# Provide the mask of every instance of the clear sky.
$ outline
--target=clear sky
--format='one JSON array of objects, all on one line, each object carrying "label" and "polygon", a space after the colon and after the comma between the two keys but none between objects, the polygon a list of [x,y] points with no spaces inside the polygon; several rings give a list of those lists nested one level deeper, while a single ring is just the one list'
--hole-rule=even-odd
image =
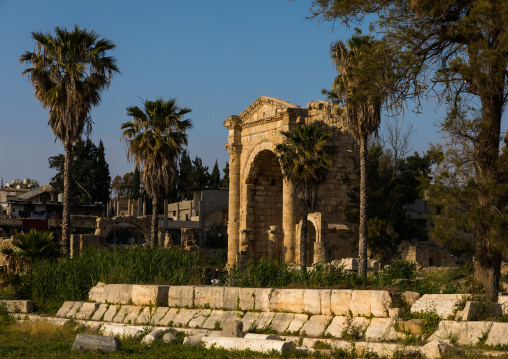
[{"label": "clear sky", "polygon": [[[133,170],[133,165],[127,162],[119,125],[128,120],[126,106],[141,105],[141,98],[148,99],[177,97],[179,105],[191,108],[194,127],[189,133],[189,149],[191,157],[199,156],[211,169],[216,159],[223,170],[229,156],[223,146],[227,141],[227,131],[222,124],[229,115],[238,114],[260,96],[276,97],[303,107],[311,100],[322,100],[321,89],[330,87],[336,73],[327,54],[331,41],[349,38],[355,30],[336,25],[333,31],[330,24],[304,20],[309,14],[310,0],[272,0],[244,1],[234,0],[144,1],[4,0],[0,0],[0,174],[6,182],[27,177],[46,184],[56,172],[48,167],[48,157],[63,153],[62,143],[56,141],[47,123],[47,113],[33,96],[33,89],[28,79],[21,76],[24,67],[19,64],[19,56],[25,51],[35,50],[30,31],[52,31],[55,26],[72,28],[74,24],[96,30],[101,36],[111,39],[118,47],[110,53],[117,58],[121,74],[114,78],[109,89],[103,93],[101,105],[93,110],[92,118],[94,122],[92,140],[96,143],[103,140],[112,177]],[[428,148],[428,143],[440,141],[432,124],[442,116],[443,108],[435,112],[436,102],[427,102],[423,116],[406,115],[405,121],[414,123],[418,131],[412,139],[412,149],[422,152]]]}]

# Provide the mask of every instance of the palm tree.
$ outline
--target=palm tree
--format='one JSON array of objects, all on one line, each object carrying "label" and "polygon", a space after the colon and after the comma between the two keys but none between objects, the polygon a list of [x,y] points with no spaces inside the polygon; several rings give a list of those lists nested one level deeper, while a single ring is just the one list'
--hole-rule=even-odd
[{"label": "palm tree", "polygon": [[187,136],[186,131],[193,127],[190,120],[182,118],[192,110],[177,106],[177,98],[172,98],[166,101],[160,97],[154,101],[143,100],[144,111],[137,106],[127,107],[127,115],[133,117],[133,120],[122,124],[123,136],[127,144],[127,153],[129,160],[133,160],[142,172],[142,179],[146,192],[152,196],[153,211],[152,216],[150,243],[153,244],[157,243],[158,222],[158,199],[171,185],[175,177],[177,160],[187,142]]},{"label": "palm tree", "polygon": [[360,275],[366,276],[367,270],[367,211],[368,189],[367,166],[368,152],[367,148],[369,136],[377,131],[381,120],[381,105],[384,98],[380,78],[387,72],[377,66],[379,58],[376,54],[376,41],[367,36],[357,33],[345,44],[340,40],[331,44],[330,55],[338,73],[333,84],[332,96],[344,105],[346,113],[345,119],[346,125],[349,131],[360,145],[360,204],[359,215],[360,219],[359,228],[359,271]]},{"label": "palm tree", "polygon": [[296,197],[298,198],[302,209],[302,223],[300,237],[300,264],[305,267],[307,262],[307,216],[310,211],[314,211],[318,203],[318,186],[325,181],[329,171],[333,164],[333,156],[336,151],[336,147],[328,144],[332,136],[332,132],[321,123],[314,123],[296,127],[288,131],[280,131],[284,138],[284,142],[276,145],[275,150],[282,169],[285,180],[290,182],[294,185]]},{"label": "palm tree", "polygon": [[94,31],[87,31],[86,28],[81,29],[76,25],[73,30],[69,31],[65,28],[55,27],[55,37],[50,33],[32,32],[32,37],[36,42],[36,48],[34,52],[25,52],[20,58],[20,62],[31,66],[23,71],[23,75],[27,75],[32,83],[34,88],[35,96],[45,109],[49,107],[49,119],[48,123],[56,137],[63,143],[65,151],[63,219],[62,228],[62,245],[67,253],[70,234],[70,216],[71,152],[73,143],[79,139],[85,130],[88,135],[91,131],[92,121],[90,115],[91,109],[100,103],[102,90],[108,88],[113,75],[119,72],[115,58],[106,56],[106,51],[116,47],[110,40],[102,38]]}]

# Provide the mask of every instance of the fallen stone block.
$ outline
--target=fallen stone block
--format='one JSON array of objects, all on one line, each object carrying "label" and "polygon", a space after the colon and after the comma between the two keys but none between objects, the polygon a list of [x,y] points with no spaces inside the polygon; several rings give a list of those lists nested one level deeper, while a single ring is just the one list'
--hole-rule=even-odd
[{"label": "fallen stone block", "polygon": [[332,290],[331,295],[331,308],[332,314],[337,315],[348,315],[350,308],[351,299],[353,290]]},{"label": "fallen stone block", "polygon": [[128,284],[108,284],[104,286],[103,295],[104,301],[109,303],[122,304],[128,304],[132,302],[132,286],[134,285]]},{"label": "fallen stone block", "polygon": [[120,309],[120,305],[109,305],[109,306],[106,312],[103,317],[103,320],[106,322],[112,322],[114,318],[117,314]]},{"label": "fallen stone block", "polygon": [[306,314],[295,314],[294,318],[291,322],[289,326],[286,331],[291,334],[292,333],[298,333],[305,323],[309,320],[309,316]]},{"label": "fallen stone block", "polygon": [[103,335],[108,336],[131,337],[135,337],[135,338],[139,337],[144,334],[144,330],[143,330],[138,327],[127,326],[118,324],[104,324],[101,328]]},{"label": "fallen stone block", "polygon": [[187,325],[191,328],[201,328],[204,322],[208,319],[211,314],[212,310],[208,309],[203,309],[197,314],[195,316]]},{"label": "fallen stone block", "polygon": [[32,313],[34,308],[34,302],[30,300],[0,300],[0,303],[3,303],[6,307],[7,311],[11,313]]},{"label": "fallen stone block", "polygon": [[185,327],[200,311],[201,313],[201,309],[189,309],[181,308],[179,312],[175,316],[172,321],[173,321],[173,326],[178,327]]},{"label": "fallen stone block", "polygon": [[204,336],[204,334],[200,333],[199,334],[188,336],[187,336],[184,338],[183,343],[184,345],[197,346],[201,344],[202,343],[202,339]]},{"label": "fallen stone block", "polygon": [[372,295],[370,290],[353,290],[351,297],[350,308],[352,312],[353,316],[371,316],[371,311]]},{"label": "fallen stone block", "polygon": [[243,322],[239,320],[235,319],[236,320],[230,320],[225,323],[221,332],[221,337],[230,337],[243,338]]},{"label": "fallen stone block", "polygon": [[423,319],[412,319],[410,320],[401,320],[397,321],[398,327],[399,327],[399,331],[402,332],[413,334],[421,334],[424,321]]},{"label": "fallen stone block", "polygon": [[152,330],[150,333],[143,337],[141,344],[144,345],[151,346],[154,341],[160,339],[161,339],[165,332],[165,330],[160,328],[159,328]]},{"label": "fallen stone block", "polygon": [[77,313],[75,317],[76,319],[85,320],[89,320],[97,310],[100,306],[100,303],[84,302],[81,307],[78,313]]},{"label": "fallen stone block", "polygon": [[182,307],[193,308],[195,304],[194,303],[194,286],[170,286],[168,293],[168,307]]},{"label": "fallen stone block", "polygon": [[404,301],[409,305],[411,306],[422,296],[418,293],[409,291],[405,291],[401,296]]},{"label": "fallen stone block", "polygon": [[101,304],[100,304],[98,309],[96,310],[91,319],[92,320],[96,321],[100,321],[104,319],[103,318],[109,307],[109,304],[103,303]]},{"label": "fallen stone block", "polygon": [[331,322],[333,317],[329,316],[321,315],[314,315],[304,324],[300,330],[300,334],[312,337],[318,337],[323,335],[327,327]]},{"label": "fallen stone block", "polygon": [[163,335],[162,340],[163,342],[167,343],[174,342],[178,341],[178,339],[174,332],[167,332]]},{"label": "fallen stone block", "polygon": [[245,329],[247,331],[255,328],[255,323],[259,317],[260,313],[258,312],[248,312],[242,317],[243,326]]},{"label": "fallen stone block", "polygon": [[391,318],[372,318],[371,322],[366,331],[364,336],[366,340],[370,341],[393,340],[397,338],[397,334],[393,326],[393,322]]},{"label": "fallen stone block", "polygon": [[435,311],[438,316],[443,319],[447,319],[449,317],[454,315],[455,309],[458,302],[462,300],[463,295],[459,294],[425,294],[414,303],[411,308],[411,313],[420,312],[424,312]]},{"label": "fallen stone block", "polygon": [[152,285],[132,285],[132,302],[134,305],[143,306],[153,305],[156,306],[168,306],[168,295],[170,286]]},{"label": "fallen stone block", "polygon": [[238,293],[239,301],[238,303],[239,309],[245,311],[254,310],[255,306],[255,293],[256,289],[254,288],[238,288]]},{"label": "fallen stone block", "polygon": [[391,318],[395,318],[399,316],[402,312],[401,308],[389,308],[388,311],[388,316]]},{"label": "fallen stone block", "polygon": [[83,304],[83,302],[75,302],[73,307],[70,310],[65,316],[67,318],[75,318],[77,313],[78,313]]},{"label": "fallen stone block", "polygon": [[446,340],[452,338],[456,339],[456,344],[467,346],[475,346],[482,337],[489,332],[493,324],[492,322],[462,322],[448,321],[442,320],[439,324],[437,331],[428,338],[429,342],[437,340]]},{"label": "fallen stone block", "polygon": [[370,323],[369,319],[362,317],[355,317],[335,316],[332,320],[330,324],[325,331],[325,335],[335,337],[335,338],[350,337],[354,339],[360,339]]},{"label": "fallen stone block", "polygon": [[508,345],[508,323],[493,323],[493,324],[488,335],[488,337],[485,343],[487,345],[495,346],[498,345],[504,346]]},{"label": "fallen stone block", "polygon": [[422,354],[428,359],[435,359],[440,358],[444,355],[448,354],[454,351],[454,347],[452,346],[450,341],[446,340],[435,340],[428,343],[421,348]]},{"label": "fallen stone block", "polygon": [[62,306],[58,311],[56,315],[56,317],[63,318],[65,318],[66,314],[74,307],[74,305],[79,302],[73,301],[65,301]]},{"label": "fallen stone block", "polygon": [[92,287],[89,292],[89,300],[93,302],[101,303],[105,303],[104,293],[105,283],[99,282],[96,286]]},{"label": "fallen stone block", "polygon": [[240,351],[248,349],[252,351],[264,353],[270,353],[273,351],[283,354],[296,348],[292,341],[287,342],[276,340],[247,339],[241,338],[206,337],[203,337],[202,341],[207,349],[214,347],[223,348],[227,350],[240,350]]},{"label": "fallen stone block", "polygon": [[340,260],[340,264],[338,264],[344,268],[342,269],[353,271],[358,271],[358,269],[359,263],[357,258],[344,258]]},{"label": "fallen stone block", "polygon": [[[272,293],[269,303],[269,307],[270,311],[283,312],[304,313],[304,293],[308,290],[300,289],[275,289]],[[321,307],[320,306],[320,299],[317,291],[313,292],[315,299],[317,294],[317,306]],[[319,310],[320,313],[320,307]]]},{"label": "fallen stone block", "polygon": [[108,353],[113,352],[121,348],[121,343],[118,338],[114,337],[108,337],[95,335],[77,334],[77,335],[73,344],[72,351],[89,350],[103,352]]},{"label": "fallen stone block", "polygon": [[270,329],[274,330],[279,333],[284,333],[287,329],[292,321],[293,321],[295,314],[291,313],[276,313],[272,320],[270,325]]},{"label": "fallen stone block", "polygon": [[488,303],[467,301],[465,306],[463,310],[456,313],[456,318],[459,318],[464,321],[469,321],[474,320],[479,312],[482,312],[484,316],[489,318],[496,317],[503,315],[502,305],[498,303]]},{"label": "fallen stone block", "polygon": [[372,290],[371,293],[371,301],[370,308],[371,314],[377,317],[381,317],[385,318],[388,317],[388,311],[392,303],[392,300],[388,291]]},{"label": "fallen stone block", "polygon": [[211,314],[208,318],[203,324],[202,329],[222,329],[227,322],[232,320],[241,319],[242,312],[232,311],[213,310]]},{"label": "fallen stone block", "polygon": [[272,312],[261,312],[259,316],[254,325],[255,330],[256,329],[267,329],[272,321],[276,313]]},{"label": "fallen stone block", "polygon": [[263,312],[269,312],[270,310],[270,299],[274,290],[273,288],[256,288],[255,291],[255,305],[254,309],[259,310]]}]

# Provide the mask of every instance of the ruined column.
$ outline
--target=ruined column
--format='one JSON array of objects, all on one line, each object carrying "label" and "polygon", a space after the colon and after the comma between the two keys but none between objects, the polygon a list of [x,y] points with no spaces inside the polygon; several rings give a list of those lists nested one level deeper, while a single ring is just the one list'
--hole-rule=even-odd
[{"label": "ruined column", "polygon": [[242,146],[238,145],[229,145],[228,148],[230,156],[229,191],[228,227],[228,265],[232,265],[236,263],[237,252],[240,250],[240,227],[240,159]]},{"label": "ruined column", "polygon": [[131,210],[131,200],[130,197],[127,201],[127,216],[131,216],[132,215]]},{"label": "ruined column", "polygon": [[284,260],[287,262],[295,262],[295,228],[296,224],[295,207],[295,196],[294,185],[287,180],[283,180],[283,242]]},{"label": "ruined column", "polygon": [[314,253],[313,264],[315,264],[321,262],[326,262],[326,247],[325,243],[321,242],[314,242]]},{"label": "ruined column", "polygon": [[278,235],[279,231],[277,226],[270,226],[270,229],[267,231],[268,235],[268,258],[273,259],[277,259],[277,249]]},{"label": "ruined column", "polygon": [[137,215],[139,218],[142,214],[142,202],[141,198],[138,198],[138,206]]},{"label": "ruined column", "polygon": [[168,227],[168,199],[164,199],[164,228],[167,229]]}]

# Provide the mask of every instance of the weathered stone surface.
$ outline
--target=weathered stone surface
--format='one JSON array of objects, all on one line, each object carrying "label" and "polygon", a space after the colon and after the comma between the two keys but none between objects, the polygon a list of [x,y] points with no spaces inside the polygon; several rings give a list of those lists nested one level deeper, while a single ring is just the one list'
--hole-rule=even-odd
[{"label": "weathered stone surface", "polygon": [[412,306],[421,296],[419,293],[408,291],[407,291],[403,293],[401,297],[408,305]]},{"label": "weathered stone surface", "polygon": [[268,328],[276,313],[272,312],[261,312],[259,316],[254,325],[255,329],[264,329]]},{"label": "weathered stone surface", "polygon": [[197,314],[195,316],[187,325],[191,328],[201,328],[203,324],[208,318],[211,314],[213,310],[207,309],[203,309]]},{"label": "weathered stone surface", "polygon": [[64,318],[69,311],[74,307],[75,303],[78,303],[75,301],[65,301],[62,306],[58,311],[55,317]]},{"label": "weathered stone surface", "polygon": [[405,332],[413,334],[420,334],[422,330],[421,329],[422,325],[424,321],[423,319],[413,319],[409,320],[403,320],[397,321],[399,327],[399,331],[401,332]]},{"label": "weathered stone surface", "polygon": [[107,337],[96,335],[77,334],[76,338],[73,344],[72,351],[88,350],[104,352],[113,352],[121,348],[121,343],[118,338],[114,337]]},{"label": "weathered stone surface", "polygon": [[78,313],[76,314],[75,318],[78,319],[85,320],[89,320],[93,315],[99,307],[100,305],[99,303],[85,302],[84,302],[81,307]]},{"label": "weathered stone surface", "polygon": [[[283,312],[288,312],[290,307],[291,312],[298,313],[303,313],[303,302],[304,294],[306,290],[300,289],[275,289],[272,293],[269,304],[270,311]],[[319,305],[319,299],[318,302]]]},{"label": "weathered stone surface", "polygon": [[242,320],[244,329],[247,331],[254,328],[255,327],[255,323],[259,317],[260,313],[258,312],[247,312],[243,317],[241,320]]},{"label": "weathered stone surface", "polygon": [[255,291],[255,304],[254,308],[255,310],[259,310],[263,312],[269,312],[270,310],[270,299],[274,290],[275,289],[269,288],[256,288]]},{"label": "weathered stone surface", "polygon": [[241,338],[206,337],[205,337],[201,338],[206,348],[218,347],[228,350],[244,350],[248,349],[256,352],[267,353],[274,351],[283,354],[296,348],[293,342],[287,342],[276,340],[247,339]]},{"label": "weathered stone surface", "polygon": [[245,333],[243,337],[243,338],[247,339],[251,339],[276,340],[282,340],[280,336],[273,334],[268,334],[250,333]]},{"label": "weathered stone surface", "polygon": [[395,318],[399,316],[402,311],[401,308],[389,308],[388,311],[388,316],[391,318]]},{"label": "weathered stone surface", "polygon": [[307,314],[295,314],[294,318],[287,329],[288,334],[289,333],[298,333],[304,324],[308,321],[309,317]]},{"label": "weathered stone surface", "polygon": [[444,355],[454,351],[454,349],[449,340],[434,340],[423,346],[421,349],[422,354],[428,359],[435,359],[440,358]]},{"label": "weathered stone surface", "polygon": [[75,318],[77,313],[78,313],[83,304],[83,302],[75,302],[74,306],[70,309],[70,311],[66,313],[65,317],[68,318]]},{"label": "weathered stone surface", "polygon": [[167,343],[174,342],[178,341],[178,339],[174,332],[167,332],[163,335],[162,340],[163,342]]},{"label": "weathered stone surface", "polygon": [[104,324],[101,329],[103,335],[108,336],[131,337],[139,337],[144,334],[144,331],[138,327],[127,326],[123,325],[115,324]]},{"label": "weathered stone surface", "polygon": [[216,329],[216,324],[218,322],[219,328],[223,328],[226,322],[233,320],[240,319],[242,312],[232,311],[213,310],[209,318],[203,324],[202,328],[207,329]]},{"label": "weathered stone surface", "polygon": [[503,293],[505,294],[500,294],[498,297],[498,303],[501,304],[503,312],[503,314],[508,314],[508,293]]},{"label": "weathered stone surface", "polygon": [[143,325],[150,324],[151,318],[152,318],[150,310],[150,307],[145,307],[141,312],[138,317],[135,321],[135,324],[141,324]]},{"label": "weathered stone surface", "polygon": [[372,259],[368,259],[367,262],[367,269],[372,271],[377,272],[380,270],[380,261],[378,260]]},{"label": "weathered stone surface", "polygon": [[[321,290],[317,289],[305,289],[303,295],[303,313],[316,314],[321,314]],[[292,312],[294,310],[285,310]]]},{"label": "weathered stone surface", "polygon": [[112,322],[117,313],[120,308],[120,306],[118,305],[110,305],[108,309],[105,313],[103,319],[106,322]]},{"label": "weathered stone surface", "polygon": [[377,317],[388,317],[388,310],[392,302],[390,295],[388,291],[372,290],[371,293],[371,301],[370,310],[372,314]]},{"label": "weathered stone surface", "polygon": [[221,332],[221,337],[228,337],[243,338],[243,322],[239,320],[235,319],[234,320],[230,320],[225,323]]},{"label": "weathered stone surface", "polygon": [[[356,342],[355,347],[356,353],[360,355],[361,353],[366,352],[373,352],[381,356],[386,356],[391,358],[396,351],[400,351],[402,348],[400,344],[385,343],[365,342]],[[344,349],[348,350],[349,349],[346,345]]]},{"label": "weathered stone surface", "polygon": [[363,333],[370,323],[370,321],[363,317],[354,317],[349,319],[350,321],[348,322],[348,318],[344,316],[335,316],[330,324],[326,329],[325,334],[336,338],[341,338],[344,333],[350,336],[359,338],[363,336]]},{"label": "weathered stone surface", "polygon": [[176,316],[179,312],[182,309],[176,308],[169,308],[169,309],[162,318],[158,320],[158,323],[156,323],[155,317],[152,321],[152,323],[156,325],[167,326],[173,326],[174,324],[173,322]]},{"label": "weathered stone surface", "polygon": [[344,258],[340,260],[340,265],[343,266],[343,269],[348,270],[354,271],[358,271],[358,258]]},{"label": "weathered stone surface", "polygon": [[[132,312],[133,306],[129,305],[122,305],[115,316],[112,321],[116,323],[123,323],[127,315]],[[137,307],[133,307],[136,308],[137,310]]]},{"label": "weathered stone surface", "polygon": [[332,290],[328,289],[322,289],[321,291],[320,289],[321,314],[326,315],[332,315],[331,304],[331,294]]},{"label": "weathered stone surface", "polygon": [[101,303],[105,303],[104,294],[105,283],[99,282],[96,286],[92,287],[89,292],[89,300],[94,302]]},{"label": "weathered stone surface", "polygon": [[467,346],[475,346],[484,335],[489,332],[492,326],[493,322],[462,322],[448,321],[442,320],[439,324],[437,331],[428,338],[428,341],[440,340],[444,340],[452,338],[456,338],[457,344]]},{"label": "weathered stone surface", "polygon": [[178,327],[181,326],[185,327],[200,311],[201,313],[201,309],[189,309],[181,308],[177,315],[174,317],[173,321],[173,325]]},{"label": "weathered stone surface", "polygon": [[493,323],[493,324],[488,335],[487,342],[486,340],[485,344],[494,346],[497,345],[508,345],[508,323]]},{"label": "weathered stone surface", "polygon": [[497,303],[489,303],[475,302],[467,301],[464,309],[456,314],[456,318],[460,318],[461,320],[466,321],[474,320],[477,314],[480,310],[484,311],[488,317],[497,317],[502,316],[503,312],[501,304]]},{"label": "weathered stone surface", "polygon": [[220,309],[224,308],[224,299],[225,287],[216,286],[212,286],[210,292],[210,301],[209,305],[211,309]]},{"label": "weathered stone surface", "polygon": [[104,286],[103,295],[104,301],[109,303],[120,304],[129,304],[132,300],[132,284],[108,284]]},{"label": "weathered stone surface", "polygon": [[241,309],[239,306],[239,296],[240,288],[236,287],[223,287],[224,289],[224,296],[223,307],[227,310],[232,310],[236,311]]},{"label": "weathered stone surface", "polygon": [[364,335],[366,340],[371,341],[389,340],[396,339],[396,333],[393,327],[393,323],[391,318],[373,318]]},{"label": "weathered stone surface", "polygon": [[305,333],[306,336],[314,337],[318,337],[323,335],[332,318],[331,316],[319,315],[314,315],[304,324],[300,330],[301,334]]},{"label": "weathered stone surface", "polygon": [[351,299],[353,290],[332,290],[331,295],[331,310],[334,315],[348,315],[350,308]]},{"label": "weathered stone surface", "polygon": [[165,307],[158,307],[152,317],[150,323],[156,325],[161,325],[161,320],[165,317],[168,312],[169,308]]},{"label": "weathered stone surface", "polygon": [[239,309],[242,310],[254,310],[255,306],[255,294],[256,288],[238,288],[239,302]]},{"label": "weathered stone surface", "polygon": [[163,335],[165,331],[164,329],[159,328],[152,330],[150,333],[143,337],[141,344],[151,346],[154,341],[160,339]]},{"label": "weathered stone surface", "polygon": [[274,330],[279,333],[284,333],[287,329],[294,318],[295,314],[291,313],[276,313],[271,322],[270,328]]},{"label": "weathered stone surface", "polygon": [[205,308],[209,308],[211,307],[210,303],[211,297],[211,291],[213,287],[209,286],[195,286],[194,289],[194,306],[196,307]]},{"label": "weathered stone surface", "polygon": [[438,316],[439,316],[443,319],[446,319],[454,314],[455,308],[456,303],[462,300],[463,295],[459,294],[425,294],[413,304],[411,308],[411,312],[424,312],[431,311],[435,310]]},{"label": "weathered stone surface", "polygon": [[371,316],[371,310],[372,296],[371,291],[367,290],[353,290],[351,297],[350,309],[352,312],[353,316]]},{"label": "weathered stone surface", "polygon": [[127,324],[135,324],[140,314],[143,309],[143,307],[137,306],[133,306],[127,310],[127,314],[125,317],[123,322]]},{"label": "weathered stone surface", "polygon": [[194,308],[194,286],[171,286],[168,292],[168,307],[181,307]]},{"label": "weathered stone surface", "polygon": [[197,346],[201,344],[202,343],[202,339],[204,336],[204,334],[202,333],[198,333],[198,334],[185,337],[183,343],[184,345]]},{"label": "weathered stone surface", "polygon": [[91,319],[91,320],[98,321],[103,320],[103,318],[109,307],[109,304],[103,303],[101,304],[100,304],[98,309],[96,310]]},{"label": "weathered stone surface", "polygon": [[34,302],[30,300],[0,300],[0,303],[3,303],[6,307],[7,311],[13,313],[32,313],[33,311],[34,306]]},{"label": "weathered stone surface", "polygon": [[132,285],[132,303],[135,305],[146,306],[150,305],[159,306],[168,306],[168,295],[170,286],[150,285]]}]

